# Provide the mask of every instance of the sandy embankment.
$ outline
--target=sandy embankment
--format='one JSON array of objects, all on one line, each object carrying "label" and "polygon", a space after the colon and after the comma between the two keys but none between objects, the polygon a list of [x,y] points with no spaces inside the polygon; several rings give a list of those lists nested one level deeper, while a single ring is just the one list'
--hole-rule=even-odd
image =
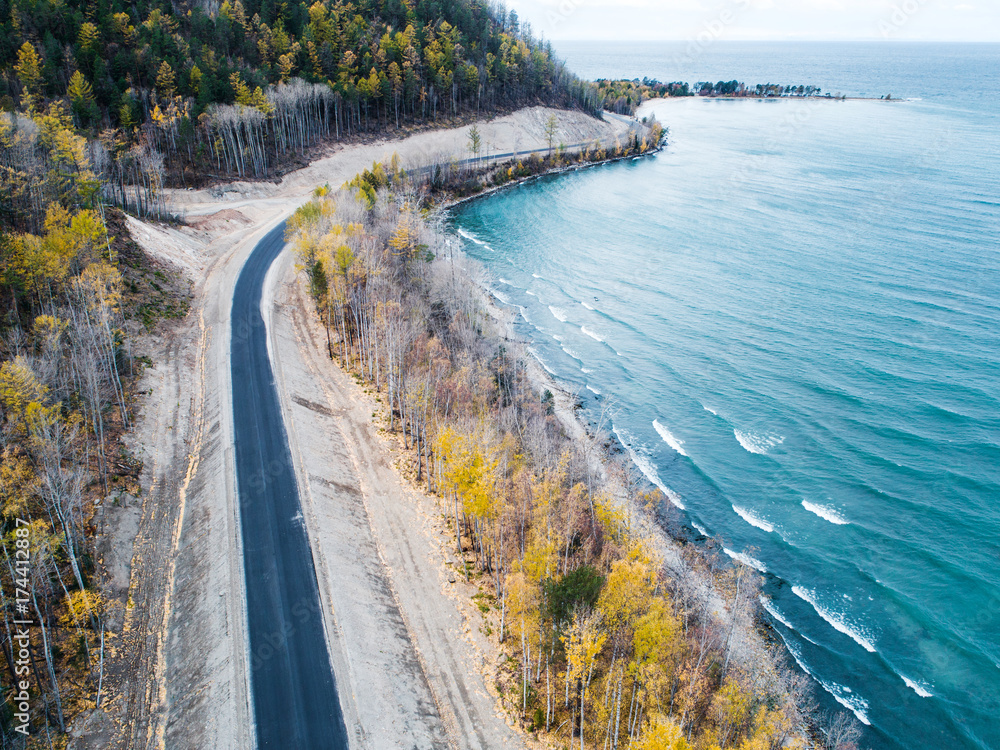
[{"label": "sandy embankment", "polygon": [[[243,748],[253,745],[245,623],[244,586],[234,479],[229,355],[229,316],[235,279],[256,242],[324,182],[336,187],[373,162],[397,153],[406,168],[467,156],[467,127],[418,134],[404,140],[338,147],[334,153],[274,183],[238,183],[197,191],[176,191],[170,198],[189,225],[175,230],[130,219],[133,236],[151,255],[191,279],[194,296],[188,317],[137,346],[156,363],[142,377],[144,396],[131,443],[144,464],[142,503],[107,508],[102,555],[118,605],[120,634],[109,636],[108,703],[76,727],[74,747],[188,747]],[[396,747],[400,735],[419,747],[440,746],[441,736],[457,747],[509,747],[520,742],[495,714],[477,664],[477,635],[464,625],[458,597],[452,599],[439,550],[434,508],[400,484],[355,387],[332,368],[311,370],[307,322],[290,317],[302,302],[291,302],[293,267],[287,258],[276,264],[270,289],[285,295],[271,320],[286,415],[299,471],[310,537],[328,611],[328,636],[346,716],[355,718],[359,747]],[[485,147],[492,153],[545,147],[544,126],[551,110],[535,107],[479,124]],[[579,113],[557,111],[561,142],[612,141],[628,127],[621,121],[600,122]],[[264,299],[262,308],[271,315],[274,299]]]}]

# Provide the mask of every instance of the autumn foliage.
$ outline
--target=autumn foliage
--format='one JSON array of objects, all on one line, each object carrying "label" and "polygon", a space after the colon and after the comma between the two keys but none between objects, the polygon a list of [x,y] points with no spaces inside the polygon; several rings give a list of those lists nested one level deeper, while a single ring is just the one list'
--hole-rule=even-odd
[{"label": "autumn foliage", "polygon": [[544,102],[599,113],[597,88],[576,78],[514,13],[482,0],[413,0],[278,2],[271,0],[227,0],[223,2],[91,0],[3,0],[0,11],[0,110],[21,112],[30,117],[58,103],[93,144],[98,171],[114,189],[108,196],[124,206],[131,196],[122,193],[121,182],[145,192],[148,180],[172,178],[183,186],[210,177],[265,177],[298,160],[316,143]]},{"label": "autumn foliage", "polygon": [[790,675],[754,627],[760,577],[752,569],[724,564],[708,552],[680,547],[649,531],[649,518],[641,509],[649,499],[664,501],[628,479],[630,468],[588,444],[570,441],[530,376],[523,354],[509,343],[472,278],[476,275],[422,210],[423,200],[394,165],[378,165],[339,191],[322,190],[289,221],[288,234],[328,332],[329,355],[376,389],[386,409],[386,426],[407,446],[412,478],[436,494],[452,529],[454,554],[481,588],[476,600],[484,614],[484,628],[497,638],[509,657],[496,682],[505,706],[524,729],[544,733],[563,747],[773,750],[805,746],[800,680]]},{"label": "autumn foliage", "polygon": [[[0,564],[0,654],[0,747],[23,747],[10,700],[21,680],[30,683],[29,733],[51,737],[55,747],[75,717],[105,700],[104,663],[116,638],[108,623],[122,604],[104,599],[97,553],[102,505],[139,495],[139,462],[123,449],[120,439],[132,424],[134,386],[139,369],[131,348],[134,335],[157,316],[141,292],[157,282],[142,277],[143,258],[126,237],[112,235],[107,225],[112,221],[127,234],[124,218],[95,200],[80,141],[60,111],[35,116],[36,131],[24,126],[36,146],[53,155],[36,176],[4,174],[19,191],[0,227],[0,289],[4,313],[0,321],[0,522],[4,564]],[[25,646],[15,643],[15,621],[28,621],[30,670],[24,675],[14,656]],[[29,543],[29,575],[22,575],[14,562],[19,540]],[[25,134],[6,130],[0,118],[0,138],[19,139]],[[27,606],[19,602],[18,590],[27,594]]]}]

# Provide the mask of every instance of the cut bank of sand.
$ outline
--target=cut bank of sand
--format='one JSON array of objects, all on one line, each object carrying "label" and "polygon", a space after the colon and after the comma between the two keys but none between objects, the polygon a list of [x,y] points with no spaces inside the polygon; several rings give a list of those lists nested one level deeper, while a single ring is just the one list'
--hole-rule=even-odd
[{"label": "cut bank of sand", "polygon": [[[107,509],[108,536],[102,543],[105,568],[114,573],[108,590],[124,607],[118,631],[111,640],[108,681],[109,702],[74,727],[73,747],[190,747],[245,748],[254,744],[245,631],[245,593],[233,461],[229,315],[236,277],[257,241],[324,183],[338,186],[375,161],[397,154],[406,168],[467,157],[468,127],[419,133],[404,140],[345,146],[277,183],[235,183],[205,190],[173,192],[173,205],[186,215],[188,226],[176,230],[130,219],[131,233],[150,255],[182,272],[192,281],[194,296],[188,318],[140,345],[155,363],[144,375],[139,391],[147,391],[131,444],[144,463],[142,505]],[[324,593],[331,653],[347,718],[355,720],[359,747],[397,747],[399,736],[412,738],[414,746],[439,746],[443,730],[447,744],[459,747],[517,747],[521,741],[497,716],[477,665],[474,641],[455,604],[429,571],[442,569],[427,521],[398,522],[412,510],[383,450],[371,438],[370,413],[347,407],[351,396],[334,388],[326,398],[347,399],[338,429],[361,453],[349,453],[332,438],[319,439],[293,410],[290,429],[310,437],[294,446],[313,552]],[[618,119],[603,123],[580,113],[534,107],[478,125],[491,153],[546,148],[545,123],[555,113],[563,142],[612,141],[628,127]],[[288,374],[279,358],[280,378],[314,396],[323,379]],[[270,333],[284,355],[288,329],[276,323]],[[273,302],[266,293],[261,305],[266,314]],[[292,268],[287,258],[279,270],[287,276]],[[333,569],[348,557],[354,567]],[[301,401],[324,404],[297,393]]]}]

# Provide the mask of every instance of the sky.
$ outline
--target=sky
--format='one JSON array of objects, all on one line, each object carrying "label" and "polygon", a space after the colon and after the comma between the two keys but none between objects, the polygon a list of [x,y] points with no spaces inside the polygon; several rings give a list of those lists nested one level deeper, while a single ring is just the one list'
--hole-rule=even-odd
[{"label": "sky", "polygon": [[530,22],[535,35],[552,40],[690,40],[709,33],[713,39],[734,40],[892,40],[977,41],[1000,42],[1000,0],[506,0],[508,9],[516,10],[522,20]]}]

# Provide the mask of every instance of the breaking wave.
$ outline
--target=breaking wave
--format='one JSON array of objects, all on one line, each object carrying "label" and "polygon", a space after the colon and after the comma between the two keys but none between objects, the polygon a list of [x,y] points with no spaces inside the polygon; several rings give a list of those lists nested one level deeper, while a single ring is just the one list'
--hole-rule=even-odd
[{"label": "breaking wave", "polygon": [[485,248],[491,252],[495,252],[491,246],[471,233],[463,229],[458,229],[458,234],[465,239]]},{"label": "breaking wave", "polygon": [[648,457],[640,453],[632,447],[631,443],[627,438],[627,433],[613,426],[612,430],[619,442],[629,454],[633,462],[650,482],[662,491],[671,503],[681,510],[685,510],[685,505],[683,504],[679,495],[670,489],[662,482]]},{"label": "breaking wave", "polygon": [[667,445],[671,447],[674,451],[683,456],[689,455],[683,450],[684,441],[679,440],[669,432],[669,430],[657,420],[653,420],[652,424],[663,440]]},{"label": "breaking wave", "polygon": [[737,552],[723,546],[723,552],[732,559],[737,561],[744,565],[755,569],[762,573],[766,573],[767,569],[764,563],[753,557],[744,553]]},{"label": "breaking wave", "polygon": [[760,595],[759,600],[762,606],[772,617],[790,630],[796,630],[791,624],[780,612],[774,605],[771,599]]},{"label": "breaking wave", "polygon": [[750,525],[769,533],[775,531],[773,524],[757,516],[751,512],[737,505],[733,505],[733,510]]},{"label": "breaking wave", "polygon": [[734,428],[734,435],[742,447],[750,453],[762,455],[766,455],[770,449],[784,442],[785,438],[783,436],[762,434],[741,431]]},{"label": "breaking wave", "polygon": [[928,698],[934,695],[921,685],[905,676],[900,674],[901,677],[906,685],[912,689],[917,695],[924,698]]},{"label": "breaking wave", "polygon": [[835,510],[826,506],[819,505],[803,500],[802,503],[803,507],[809,511],[833,524],[840,525],[845,525],[850,522]]},{"label": "breaking wave", "polygon": [[533,358],[551,375],[555,376],[558,374],[548,366],[536,351],[531,347],[527,347],[526,349]]},{"label": "breaking wave", "polygon": [[830,611],[817,602],[815,592],[794,584],[792,591],[800,598],[810,604],[820,617],[835,629],[851,638],[857,643],[871,653],[875,653],[876,649],[870,638],[865,636],[858,628],[847,623],[843,615]]}]

